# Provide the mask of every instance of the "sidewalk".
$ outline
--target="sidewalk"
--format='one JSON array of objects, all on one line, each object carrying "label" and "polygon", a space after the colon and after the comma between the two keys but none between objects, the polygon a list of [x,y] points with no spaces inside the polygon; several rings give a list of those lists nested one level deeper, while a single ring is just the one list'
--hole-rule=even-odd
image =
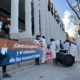
[{"label": "sidewalk", "polygon": [[80,60],[77,60],[75,64],[73,66],[69,67],[64,67],[60,65],[55,66],[51,63],[53,62],[48,62],[47,64],[43,64],[36,66],[35,67],[34,63],[26,64],[26,66],[15,69],[11,71],[8,72],[13,76],[10,78],[3,78],[0,80],[80,80]]}]

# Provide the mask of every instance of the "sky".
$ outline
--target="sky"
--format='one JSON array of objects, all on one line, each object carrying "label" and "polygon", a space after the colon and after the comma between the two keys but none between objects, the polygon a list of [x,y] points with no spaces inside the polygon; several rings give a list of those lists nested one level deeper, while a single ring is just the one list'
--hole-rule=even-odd
[{"label": "sky", "polygon": [[55,6],[59,13],[62,18],[63,16],[65,11],[68,10],[70,11],[70,9],[66,1],[67,0],[53,0]]},{"label": "sky", "polygon": [[[65,30],[69,35],[71,37],[76,37],[76,33],[74,29],[75,28],[77,27],[73,27],[73,23],[71,21],[69,17],[72,15],[74,15],[74,13],[71,9],[66,1],[67,0],[53,0],[53,2],[59,14],[62,19],[63,22],[65,26]],[[73,2],[75,0],[69,0]],[[72,4],[73,4],[73,3],[72,2]]]},{"label": "sky", "polygon": [[71,23],[69,18],[72,12],[72,11],[68,5],[66,1],[67,0],[53,0],[55,6],[59,14],[62,19],[65,26],[65,30],[71,29],[72,27],[72,23]]}]

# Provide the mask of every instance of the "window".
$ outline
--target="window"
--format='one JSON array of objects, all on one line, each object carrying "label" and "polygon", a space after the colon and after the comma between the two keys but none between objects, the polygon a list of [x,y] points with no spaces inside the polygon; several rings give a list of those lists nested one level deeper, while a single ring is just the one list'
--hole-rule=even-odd
[{"label": "window", "polygon": [[53,16],[53,4],[51,2],[51,13]]},{"label": "window", "polygon": [[48,0],[48,11],[51,11],[50,0]]},{"label": "window", "polygon": [[25,0],[19,0],[19,27],[18,28],[19,32],[24,32],[25,30]]},{"label": "window", "polygon": [[41,24],[40,13],[40,9],[39,12],[39,30],[41,36]]},{"label": "window", "polygon": [[31,14],[32,26],[32,35],[34,35],[34,4],[33,0],[32,0],[31,5]]}]

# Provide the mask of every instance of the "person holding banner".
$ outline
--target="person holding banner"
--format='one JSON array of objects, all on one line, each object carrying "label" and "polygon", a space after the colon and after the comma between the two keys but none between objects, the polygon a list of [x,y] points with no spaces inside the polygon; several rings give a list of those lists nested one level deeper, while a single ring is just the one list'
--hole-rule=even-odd
[{"label": "person holding banner", "polygon": [[[9,39],[10,39],[9,30],[10,32],[10,21],[7,20],[3,22],[2,25],[0,34],[0,38]],[[5,65],[3,66],[2,67],[3,77],[8,78],[12,77],[11,76],[11,75],[8,74],[6,68],[8,66]],[[5,51],[2,50],[1,52],[3,53],[1,54],[5,54]]]},{"label": "person holding banner", "polygon": [[[36,37],[33,42],[35,44],[40,44],[40,40],[41,36],[40,35],[36,35]],[[39,60],[39,58],[35,59],[35,65],[40,65]]]}]

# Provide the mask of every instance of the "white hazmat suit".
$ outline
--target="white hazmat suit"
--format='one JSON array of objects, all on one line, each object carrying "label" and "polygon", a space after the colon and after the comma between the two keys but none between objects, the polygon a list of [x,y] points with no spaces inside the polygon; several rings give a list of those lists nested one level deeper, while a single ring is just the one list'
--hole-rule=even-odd
[{"label": "white hazmat suit", "polygon": [[68,51],[68,54],[71,54],[74,58],[77,54],[77,46],[76,45],[72,43],[67,42],[64,44],[64,48]]},{"label": "white hazmat suit", "polygon": [[44,38],[41,39],[42,51],[43,51],[42,58],[42,63],[45,63],[46,59],[46,55],[47,47],[46,42]]},{"label": "white hazmat suit", "polygon": [[51,42],[50,48],[54,59],[56,58],[56,53],[59,52],[60,46],[60,41],[58,40]]}]

